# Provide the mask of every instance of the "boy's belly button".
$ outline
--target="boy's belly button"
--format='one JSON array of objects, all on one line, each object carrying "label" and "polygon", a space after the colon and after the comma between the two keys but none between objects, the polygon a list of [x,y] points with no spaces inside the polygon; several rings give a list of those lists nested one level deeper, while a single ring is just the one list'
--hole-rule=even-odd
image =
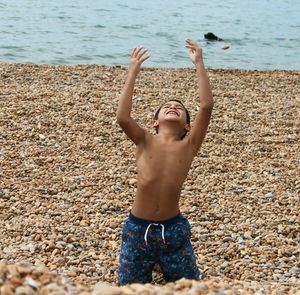
[{"label": "boy's belly button", "polygon": [[160,210],[160,208],[158,204],[156,204],[155,212],[158,213]]}]

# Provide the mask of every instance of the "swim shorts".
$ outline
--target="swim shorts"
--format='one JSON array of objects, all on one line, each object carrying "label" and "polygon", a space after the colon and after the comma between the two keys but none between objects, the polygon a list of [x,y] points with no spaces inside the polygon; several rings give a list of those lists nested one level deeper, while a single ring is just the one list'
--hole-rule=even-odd
[{"label": "swim shorts", "polygon": [[155,264],[159,264],[166,282],[175,281],[182,278],[199,280],[200,276],[200,272],[196,264],[196,258],[190,242],[191,232],[191,228],[187,219],[180,214],[170,219],[163,221],[150,221],[135,217],[130,213],[123,226],[122,239],[119,261],[118,281],[119,285],[123,285],[133,283],[147,283],[152,281],[152,272]]}]

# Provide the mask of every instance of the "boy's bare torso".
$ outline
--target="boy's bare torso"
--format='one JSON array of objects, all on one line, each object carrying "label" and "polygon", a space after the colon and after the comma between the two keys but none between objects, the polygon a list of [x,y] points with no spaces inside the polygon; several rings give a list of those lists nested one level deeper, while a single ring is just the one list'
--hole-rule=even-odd
[{"label": "boy's bare torso", "polygon": [[193,159],[194,154],[193,149],[188,139],[177,140],[171,139],[168,141],[161,136],[147,133],[144,143],[137,147],[136,154],[137,169],[138,173],[137,194],[132,208],[132,212],[135,216],[149,220],[165,220],[175,216],[179,213],[179,201],[181,189],[184,181],[187,175]]},{"label": "boy's bare torso", "polygon": [[[117,113],[117,121],[128,137],[133,141],[137,148],[136,152],[137,172],[138,170],[137,194],[133,204],[131,212],[136,216],[147,220],[160,221],[168,219],[175,216],[179,213],[179,202],[182,186],[192,162],[204,139],[210,119],[213,106],[213,98],[207,74],[204,65],[202,57],[202,50],[195,41],[187,38],[185,47],[189,49],[189,55],[195,67],[197,76],[200,106],[197,111],[192,130],[190,127],[190,122],[188,112],[180,101],[171,100],[163,105],[155,115],[153,126],[159,134],[152,135],[138,125],[131,115],[132,107],[132,101],[134,90],[134,85],[142,63],[150,57],[146,48],[141,47],[132,49],[130,57],[130,63],[124,87],[120,97]],[[188,132],[189,136],[183,139],[179,139]]]}]

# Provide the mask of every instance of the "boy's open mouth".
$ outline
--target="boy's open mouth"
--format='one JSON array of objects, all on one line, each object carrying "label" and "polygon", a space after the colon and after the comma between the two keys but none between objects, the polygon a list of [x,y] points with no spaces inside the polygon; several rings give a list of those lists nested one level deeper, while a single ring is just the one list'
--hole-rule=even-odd
[{"label": "boy's open mouth", "polygon": [[166,115],[172,114],[175,115],[179,117],[179,115],[176,111],[172,110],[168,111],[167,110]]}]

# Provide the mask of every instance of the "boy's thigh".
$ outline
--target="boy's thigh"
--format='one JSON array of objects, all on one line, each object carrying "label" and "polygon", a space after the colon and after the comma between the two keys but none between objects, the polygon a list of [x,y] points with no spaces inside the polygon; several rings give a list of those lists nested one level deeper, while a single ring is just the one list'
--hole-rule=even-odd
[{"label": "boy's thigh", "polygon": [[182,278],[198,280],[200,276],[200,272],[197,266],[196,262],[196,258],[191,245],[188,241],[182,248],[167,254],[167,253],[162,256],[160,260],[160,264],[164,277],[167,282],[171,281],[175,281]]},{"label": "boy's thigh", "polygon": [[124,285],[134,283],[150,283],[152,280],[152,271],[155,263],[151,261],[147,260],[134,261],[130,258],[120,255],[120,259],[118,275],[118,284],[120,285]]},{"label": "boy's thigh", "polygon": [[155,257],[152,252],[149,246],[148,248],[143,241],[144,230],[143,227],[134,225],[127,221],[123,225],[122,241],[119,259],[118,284],[123,285],[132,283],[136,282],[141,283],[146,283],[151,282],[152,278],[152,271],[155,264]]},{"label": "boy's thigh", "polygon": [[172,228],[170,237],[168,238],[166,246],[160,257],[160,265],[166,281],[173,281],[177,280],[181,278],[194,279],[199,279],[200,273],[196,263],[196,259],[190,240],[191,234],[189,221],[185,220],[174,228]]}]

